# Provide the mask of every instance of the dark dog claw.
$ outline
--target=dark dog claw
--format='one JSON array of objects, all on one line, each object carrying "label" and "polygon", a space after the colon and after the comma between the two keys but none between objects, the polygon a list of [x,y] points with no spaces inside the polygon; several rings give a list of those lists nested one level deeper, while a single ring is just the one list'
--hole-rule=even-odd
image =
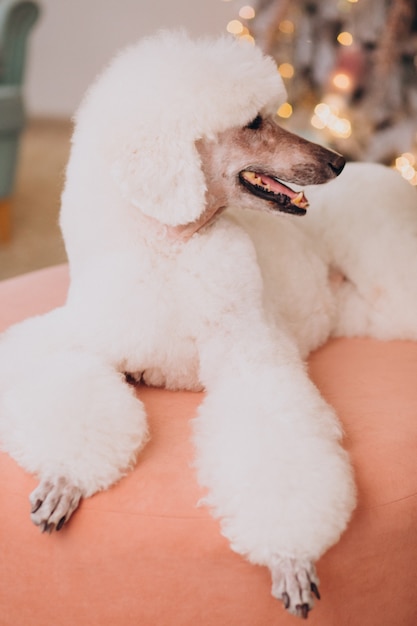
[{"label": "dark dog claw", "polygon": [[65,516],[61,518],[56,527],[56,531],[60,531],[64,525],[66,520]]},{"label": "dark dog claw", "polygon": [[44,521],[41,526],[41,530],[42,534],[45,533],[51,534],[54,528],[54,525],[52,524],[48,524],[48,522]]},{"label": "dark dog claw", "polygon": [[290,598],[288,594],[289,593],[284,592],[282,595],[282,600],[284,604],[284,608],[287,609],[289,608],[290,604]]},{"label": "dark dog claw", "polygon": [[42,505],[43,501],[41,500],[37,500],[33,507],[31,511],[31,514],[33,514],[37,512]]},{"label": "dark dog claw", "polygon": [[307,619],[310,608],[309,610],[309,606],[306,602],[305,604],[299,605],[296,606],[297,616],[301,617],[303,619]]},{"label": "dark dog claw", "polygon": [[322,599],[321,598],[318,587],[317,586],[314,582],[311,582],[311,590],[314,595],[315,595],[318,600]]}]

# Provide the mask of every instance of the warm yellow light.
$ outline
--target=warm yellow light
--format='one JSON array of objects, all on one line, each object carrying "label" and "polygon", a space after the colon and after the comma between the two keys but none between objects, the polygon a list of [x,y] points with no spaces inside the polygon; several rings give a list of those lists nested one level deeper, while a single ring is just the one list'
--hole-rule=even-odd
[{"label": "warm yellow light", "polygon": [[353,38],[352,34],[346,31],[339,33],[337,40],[339,43],[345,46],[351,46],[353,42]]},{"label": "warm yellow light", "polygon": [[411,164],[410,163],[406,157],[403,155],[401,156],[396,158],[395,165],[396,168],[400,171],[409,166]]},{"label": "warm yellow light", "polygon": [[416,162],[416,158],[414,154],[412,153],[407,152],[402,155],[403,159],[404,158],[412,165],[414,165]]},{"label": "warm yellow light", "polygon": [[343,138],[348,138],[351,134],[351,126],[350,121],[344,118],[339,118],[331,124],[330,129],[336,136]]},{"label": "warm yellow light", "polygon": [[411,183],[412,185],[417,186],[417,172],[414,166],[416,162],[416,156],[412,153],[406,152],[396,158],[395,163],[395,168],[400,172],[404,179]]},{"label": "warm yellow light", "polygon": [[243,19],[249,20],[254,18],[255,16],[255,11],[253,7],[248,5],[246,5],[241,8],[239,12],[239,16]]},{"label": "warm yellow light", "polygon": [[327,104],[323,103],[319,103],[314,110],[316,115],[321,121],[325,126],[330,127],[338,119],[338,115],[339,111],[335,107],[331,107]]},{"label": "warm yellow light", "polygon": [[325,122],[317,115],[313,115],[310,121],[311,121],[312,126],[316,128],[321,130],[325,128],[326,126]]},{"label": "warm yellow light", "polygon": [[288,118],[292,116],[293,110],[292,105],[287,102],[285,102],[279,107],[277,111],[277,115],[283,118]]},{"label": "warm yellow light", "polygon": [[347,0],[352,3],[356,3],[359,1],[357,0]]},{"label": "warm yellow light", "polygon": [[288,20],[282,20],[279,24],[278,29],[283,33],[288,34],[292,34],[294,31],[294,25],[292,21]]},{"label": "warm yellow light", "polygon": [[415,168],[414,170],[413,166],[409,165],[409,166],[401,170],[401,173],[404,178],[409,181],[411,181],[414,177],[416,173]]},{"label": "warm yellow light", "polygon": [[238,35],[242,33],[244,29],[244,27],[242,23],[238,20],[231,20],[227,25],[226,30],[230,33],[234,35]]},{"label": "warm yellow light", "polygon": [[317,118],[320,119],[325,125],[328,120],[332,113],[332,112],[330,108],[327,104],[323,103],[319,103],[315,108],[314,110]]},{"label": "warm yellow light", "polygon": [[255,44],[255,40],[253,36],[248,33],[245,33],[239,37],[239,39],[247,41],[252,44]]},{"label": "warm yellow light", "polygon": [[349,89],[351,86],[351,81],[350,77],[346,74],[342,73],[338,73],[333,77],[332,81],[333,83],[338,89],[345,90]]},{"label": "warm yellow light", "polygon": [[416,160],[414,154],[410,153],[403,153],[401,156],[397,157],[396,161],[395,162],[395,167],[402,172],[403,171],[414,165]]},{"label": "warm yellow light", "polygon": [[292,78],[294,74],[294,66],[289,63],[283,63],[279,65],[278,69],[280,73],[283,78]]},{"label": "warm yellow light", "polygon": [[314,110],[314,114],[309,122],[313,125],[312,126],[318,129],[328,128],[336,137],[347,138],[351,135],[351,124],[348,119],[339,117],[339,111],[337,107],[330,106],[323,102],[318,104],[317,104]]}]

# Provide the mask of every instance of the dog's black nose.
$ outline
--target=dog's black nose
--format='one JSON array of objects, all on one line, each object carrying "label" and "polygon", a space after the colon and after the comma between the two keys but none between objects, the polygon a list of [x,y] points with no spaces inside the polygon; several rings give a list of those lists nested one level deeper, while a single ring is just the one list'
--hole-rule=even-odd
[{"label": "dog's black nose", "polygon": [[346,163],[346,161],[343,156],[338,154],[339,153],[334,153],[334,156],[332,155],[331,161],[328,162],[328,164],[333,173],[337,176],[341,173]]}]

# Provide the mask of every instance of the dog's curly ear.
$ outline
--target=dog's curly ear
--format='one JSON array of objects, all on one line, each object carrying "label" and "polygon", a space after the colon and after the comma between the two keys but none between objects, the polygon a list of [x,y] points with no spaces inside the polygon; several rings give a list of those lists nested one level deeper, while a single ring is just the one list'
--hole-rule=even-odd
[{"label": "dog's curly ear", "polygon": [[187,138],[182,140],[173,132],[151,137],[132,137],[124,146],[112,166],[112,174],[124,198],[146,215],[170,226],[177,226],[194,222],[205,209],[205,198],[206,186],[199,155],[193,141]]}]

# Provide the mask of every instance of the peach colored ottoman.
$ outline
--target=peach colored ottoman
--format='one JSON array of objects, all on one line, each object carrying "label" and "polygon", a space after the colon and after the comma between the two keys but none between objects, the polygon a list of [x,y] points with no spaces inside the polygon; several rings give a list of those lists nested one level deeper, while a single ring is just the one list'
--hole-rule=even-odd
[{"label": "peach colored ottoman", "polygon": [[[152,438],[133,472],[112,489],[83,502],[68,526],[53,536],[42,535],[29,521],[28,495],[37,482],[5,454],[0,455],[0,626],[234,626],[285,626],[298,623],[270,595],[269,573],[263,568],[251,566],[231,552],[207,511],[196,506],[201,495],[191,465],[193,453],[189,440],[190,424],[202,395],[143,388],[137,392],[148,407]],[[346,430],[346,442],[356,470],[360,501],[350,527],[342,539],[318,564],[322,598],[309,617],[309,624],[323,626],[416,626],[417,615],[417,344],[406,342],[381,343],[369,340],[339,340],[331,342],[310,358],[311,375],[326,398],[336,407]],[[64,301],[68,280],[66,267],[57,267],[0,283],[0,329],[28,316],[46,311]]]}]

